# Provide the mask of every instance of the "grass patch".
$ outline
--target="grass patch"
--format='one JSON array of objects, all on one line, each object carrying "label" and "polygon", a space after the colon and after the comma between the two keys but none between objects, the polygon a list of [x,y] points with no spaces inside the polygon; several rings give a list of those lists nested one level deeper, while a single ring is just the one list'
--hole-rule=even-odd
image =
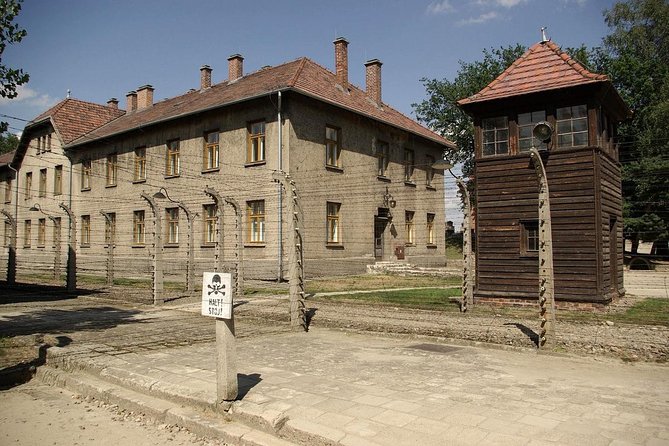
[{"label": "grass patch", "polygon": [[427,288],[425,289],[402,290],[392,291],[382,291],[326,296],[322,296],[318,298],[322,300],[339,301],[353,301],[363,303],[372,304],[389,305],[401,307],[424,309],[447,311],[459,311],[459,304],[450,299],[461,296],[461,290],[456,288],[449,289],[435,288]]},{"label": "grass patch", "polygon": [[261,287],[243,286],[243,295],[247,296],[260,295],[289,295],[289,289],[284,287],[285,288],[273,287]]},{"label": "grass patch", "polygon": [[458,277],[403,276],[389,275],[359,275],[331,278],[323,278],[307,280],[306,285],[307,291],[311,293],[317,293],[347,291],[359,291],[383,289],[398,288],[419,288],[453,286],[458,286],[462,284],[462,279]]},{"label": "grass patch", "polygon": [[626,323],[645,325],[658,325],[669,326],[669,300],[665,299],[651,298],[647,298],[635,304],[623,313],[612,315],[611,320]]},{"label": "grass patch", "polygon": [[446,248],[445,252],[445,256],[447,260],[462,260],[463,258],[463,254],[462,249],[463,248],[450,245],[447,245]]}]

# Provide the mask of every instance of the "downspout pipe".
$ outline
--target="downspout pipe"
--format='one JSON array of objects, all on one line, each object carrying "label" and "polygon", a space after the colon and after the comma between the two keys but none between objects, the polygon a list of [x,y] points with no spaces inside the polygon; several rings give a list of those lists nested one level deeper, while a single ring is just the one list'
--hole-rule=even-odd
[{"label": "downspout pipe", "polygon": [[[283,223],[282,219],[283,197],[283,190],[280,182],[277,186],[278,198],[278,253],[277,257],[278,261],[277,282],[281,282],[283,278]],[[283,164],[282,160],[283,156],[283,149],[282,112],[282,92],[278,90],[277,109],[278,143],[278,171],[283,171]]]},{"label": "downspout pipe", "polygon": [[[14,172],[15,180],[15,209],[14,216],[18,228],[18,200],[19,194],[18,196],[19,188],[19,175],[18,170],[13,167],[12,166],[10,162],[6,165]],[[13,235],[16,236],[16,234]]]}]

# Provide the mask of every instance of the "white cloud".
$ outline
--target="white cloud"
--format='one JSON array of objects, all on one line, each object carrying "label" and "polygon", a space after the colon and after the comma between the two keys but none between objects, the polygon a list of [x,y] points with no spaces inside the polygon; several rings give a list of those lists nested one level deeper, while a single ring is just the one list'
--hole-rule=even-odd
[{"label": "white cloud", "polygon": [[30,106],[34,106],[40,108],[48,108],[55,104],[58,100],[51,97],[47,94],[42,94],[24,85],[21,85],[16,88],[18,94],[16,98],[11,99],[0,97],[0,105],[23,103]]},{"label": "white cloud", "polygon": [[449,0],[439,0],[441,1],[436,1],[427,6],[427,13],[432,14],[440,14],[450,12],[452,12],[454,9]]},{"label": "white cloud", "polygon": [[574,4],[580,7],[583,7],[589,1],[587,0],[562,0],[562,3],[566,6],[570,6],[568,5]]},{"label": "white cloud", "polygon": [[489,8],[500,7],[511,8],[519,5],[520,4],[525,3],[529,0],[475,0],[475,5]]},{"label": "white cloud", "polygon": [[463,19],[457,23],[462,26],[466,25],[477,24],[481,24],[487,22],[496,18],[499,16],[497,12],[493,11],[481,14],[477,17],[472,17],[468,19]]}]

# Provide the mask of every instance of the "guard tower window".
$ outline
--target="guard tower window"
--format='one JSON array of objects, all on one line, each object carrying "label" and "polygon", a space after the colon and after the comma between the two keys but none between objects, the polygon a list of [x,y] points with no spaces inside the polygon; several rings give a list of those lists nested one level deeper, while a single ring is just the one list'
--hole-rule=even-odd
[{"label": "guard tower window", "polygon": [[518,133],[519,131],[518,146],[519,152],[529,152],[533,147],[539,149],[546,149],[547,144],[533,137],[533,130],[535,125],[540,122],[546,120],[546,114],[544,110],[536,111],[518,114]]},{"label": "guard tower window", "polygon": [[588,145],[588,130],[587,109],[586,105],[573,106],[560,108],[556,109],[558,147],[579,147]]},{"label": "guard tower window", "polygon": [[495,117],[495,118],[482,119],[482,139],[483,143],[482,148],[482,156],[488,156],[503,155],[508,153],[508,141],[509,137],[508,128],[508,121],[507,117]]}]

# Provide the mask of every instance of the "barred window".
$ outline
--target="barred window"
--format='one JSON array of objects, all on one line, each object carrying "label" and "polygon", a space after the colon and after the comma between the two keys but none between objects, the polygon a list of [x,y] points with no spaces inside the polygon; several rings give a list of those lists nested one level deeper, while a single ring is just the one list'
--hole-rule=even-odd
[{"label": "barred window", "polygon": [[165,210],[166,214],[166,244],[179,244],[179,208],[177,207],[175,208],[168,208]]},{"label": "barred window", "polygon": [[145,244],[145,211],[141,210],[139,211],[134,211],[133,216],[133,244],[141,245]]},{"label": "barred window", "polygon": [[250,243],[265,243],[265,204],[264,200],[258,200],[256,201],[251,201],[247,202],[247,216],[248,232],[247,241]]},{"label": "barred window", "polygon": [[341,236],[340,213],[341,204],[333,202],[327,202],[327,244],[341,244]]},{"label": "barred window", "polygon": [[257,121],[249,124],[248,128],[247,155],[247,162],[252,163],[265,161],[265,121]]},{"label": "barred window", "polygon": [[203,229],[204,238],[203,243],[206,245],[211,245],[215,244],[216,240],[217,209],[217,206],[214,204],[203,205],[204,231]]},{"label": "barred window", "polygon": [[167,162],[166,169],[166,176],[178,176],[180,173],[180,155],[179,140],[173,140],[167,142],[167,151],[166,158]]},{"label": "barred window", "polygon": [[203,162],[203,169],[206,170],[219,169],[219,132],[209,132],[204,135]]}]

